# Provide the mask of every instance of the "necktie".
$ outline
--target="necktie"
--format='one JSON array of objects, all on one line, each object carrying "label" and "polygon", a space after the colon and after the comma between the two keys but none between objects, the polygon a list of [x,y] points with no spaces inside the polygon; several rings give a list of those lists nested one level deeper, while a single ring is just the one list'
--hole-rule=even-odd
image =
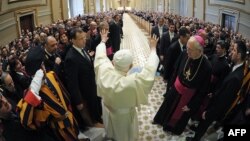
[{"label": "necktie", "polygon": [[90,62],[91,62],[90,58],[84,49],[82,49],[83,54],[86,59]]},{"label": "necktie", "polygon": [[182,51],[186,51],[186,47],[185,44],[182,48]]}]

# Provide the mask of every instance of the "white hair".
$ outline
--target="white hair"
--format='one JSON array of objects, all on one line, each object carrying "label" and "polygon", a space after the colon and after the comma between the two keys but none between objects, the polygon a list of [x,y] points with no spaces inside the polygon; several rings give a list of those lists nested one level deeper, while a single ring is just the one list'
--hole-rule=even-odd
[{"label": "white hair", "polygon": [[190,37],[189,41],[192,42],[193,42],[194,47],[197,49],[201,50],[202,53],[204,49],[203,48],[199,42],[198,42],[194,36],[193,36],[191,37]]}]

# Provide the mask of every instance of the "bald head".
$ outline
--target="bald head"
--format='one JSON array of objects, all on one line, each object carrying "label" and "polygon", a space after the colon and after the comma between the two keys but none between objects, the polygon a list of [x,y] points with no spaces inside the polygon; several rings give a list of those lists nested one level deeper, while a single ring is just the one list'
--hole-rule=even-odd
[{"label": "bald head", "polygon": [[90,23],[90,29],[93,30],[97,28],[97,23],[93,21]]},{"label": "bald head", "polygon": [[94,21],[93,21],[89,24],[92,26],[97,26],[97,23]]},{"label": "bald head", "polygon": [[49,36],[46,38],[45,47],[46,51],[51,54],[55,53],[55,52],[57,48],[57,41],[53,36]]},{"label": "bald head", "polygon": [[1,76],[1,80],[3,83],[3,87],[5,88],[10,92],[15,92],[16,88],[15,90],[15,86],[12,78],[10,74],[6,72],[3,72]]}]

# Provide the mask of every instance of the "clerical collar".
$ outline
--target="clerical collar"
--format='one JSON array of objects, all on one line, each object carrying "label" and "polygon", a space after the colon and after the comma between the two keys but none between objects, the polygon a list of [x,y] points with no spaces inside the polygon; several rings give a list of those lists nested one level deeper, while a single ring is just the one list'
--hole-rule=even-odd
[{"label": "clerical collar", "polygon": [[45,51],[51,58],[52,54],[47,51],[45,47]]},{"label": "clerical collar", "polygon": [[238,68],[244,64],[242,63],[235,65],[234,66],[232,70],[232,72],[236,70]]}]

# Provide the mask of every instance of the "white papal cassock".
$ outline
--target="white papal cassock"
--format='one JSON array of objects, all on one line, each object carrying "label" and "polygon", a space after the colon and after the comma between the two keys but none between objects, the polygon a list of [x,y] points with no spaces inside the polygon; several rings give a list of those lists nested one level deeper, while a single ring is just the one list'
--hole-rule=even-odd
[{"label": "white papal cassock", "polygon": [[135,73],[128,75],[125,73],[114,68],[111,62],[106,55],[106,47],[104,43],[100,43],[97,47],[94,65],[95,69],[97,88],[98,96],[102,97],[103,107],[103,119],[107,135],[107,137],[111,137],[117,141],[133,141],[137,140],[138,136],[138,120],[136,110],[135,108],[142,104],[148,104],[148,95],[153,85],[156,71],[159,61],[155,51],[151,51],[147,62],[144,67],[140,73]]}]

